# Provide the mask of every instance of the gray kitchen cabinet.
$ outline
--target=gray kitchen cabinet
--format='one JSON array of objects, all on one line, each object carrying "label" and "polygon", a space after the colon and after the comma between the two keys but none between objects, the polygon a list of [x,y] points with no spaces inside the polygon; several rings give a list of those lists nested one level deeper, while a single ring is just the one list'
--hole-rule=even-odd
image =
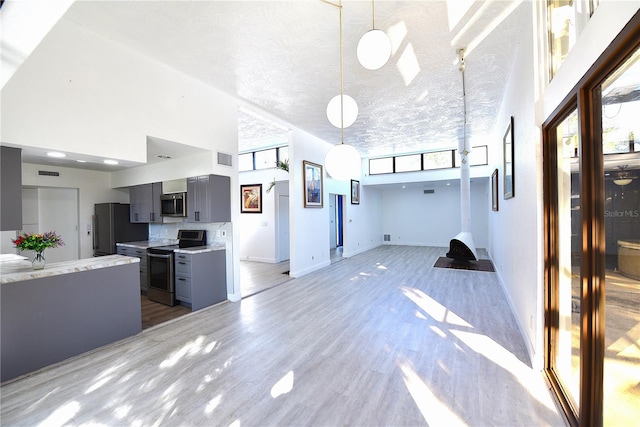
[{"label": "gray kitchen cabinet", "polygon": [[2,146],[0,149],[0,190],[2,197],[2,202],[0,205],[0,230],[5,231],[19,230],[22,229],[22,183],[21,160],[21,149]]},{"label": "gray kitchen cabinet", "polygon": [[216,250],[189,254],[190,253],[175,252],[175,299],[186,305],[191,305],[192,312],[226,300],[227,296],[226,275],[226,250]]},{"label": "gray kitchen cabinet", "polygon": [[205,175],[203,176],[192,177],[187,179],[187,222],[200,222],[204,223],[223,222],[228,222],[231,220],[230,199],[230,178],[226,176],[212,175]]},{"label": "gray kitchen cabinet", "polygon": [[145,184],[130,187],[130,223],[162,223],[161,212],[161,205],[160,197],[162,193],[162,182]]},{"label": "gray kitchen cabinet", "polygon": [[145,249],[121,246],[117,246],[117,254],[132,257],[136,257],[140,259],[139,267],[140,279],[140,291],[146,294],[147,290],[147,254]]}]

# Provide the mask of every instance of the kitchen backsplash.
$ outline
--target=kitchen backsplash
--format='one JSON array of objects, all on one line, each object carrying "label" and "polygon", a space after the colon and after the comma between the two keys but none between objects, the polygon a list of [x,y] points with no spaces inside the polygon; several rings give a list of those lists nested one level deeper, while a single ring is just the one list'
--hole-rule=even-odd
[{"label": "kitchen backsplash", "polygon": [[231,223],[206,223],[200,224],[188,223],[185,221],[177,221],[173,218],[172,221],[161,224],[149,224],[149,240],[156,240],[177,239],[178,230],[183,229],[190,229],[199,230],[203,229],[207,231],[207,244],[222,243],[231,245],[232,231]]}]

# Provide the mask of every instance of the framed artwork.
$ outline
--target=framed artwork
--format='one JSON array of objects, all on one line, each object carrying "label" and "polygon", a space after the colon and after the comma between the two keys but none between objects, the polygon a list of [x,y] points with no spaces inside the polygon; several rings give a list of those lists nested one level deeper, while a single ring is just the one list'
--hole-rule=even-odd
[{"label": "framed artwork", "polygon": [[360,182],[356,180],[351,180],[351,204],[356,204],[356,205],[360,203]]},{"label": "framed artwork", "polygon": [[492,201],[492,210],[494,211],[498,211],[499,209],[499,201],[498,203],[499,198],[498,193],[499,195],[498,184],[498,169],[495,169],[491,177],[491,181]]},{"label": "framed artwork", "polygon": [[514,189],[514,132],[513,134],[514,126],[514,118],[512,115],[503,139],[504,157],[504,174],[503,183],[504,199],[513,198],[515,194]]},{"label": "framed artwork", "polygon": [[304,196],[304,207],[306,208],[311,207],[323,208],[323,171],[322,166],[305,160],[303,163]]},{"label": "framed artwork", "polygon": [[262,213],[262,184],[252,184],[250,185],[241,185],[241,213]]}]

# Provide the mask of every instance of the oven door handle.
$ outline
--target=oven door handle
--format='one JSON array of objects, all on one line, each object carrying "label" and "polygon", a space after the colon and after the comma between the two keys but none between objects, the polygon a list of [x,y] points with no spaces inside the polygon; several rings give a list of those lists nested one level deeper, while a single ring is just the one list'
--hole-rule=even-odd
[{"label": "oven door handle", "polygon": [[161,258],[165,259],[169,259],[174,255],[172,254],[161,254],[147,253],[147,256],[150,257]]}]

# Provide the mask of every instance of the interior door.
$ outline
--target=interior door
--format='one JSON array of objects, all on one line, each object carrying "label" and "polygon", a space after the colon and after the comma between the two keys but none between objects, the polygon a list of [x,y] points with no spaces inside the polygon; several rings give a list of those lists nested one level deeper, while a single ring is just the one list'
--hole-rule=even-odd
[{"label": "interior door", "polygon": [[[27,214],[27,221],[23,227],[25,232],[35,232],[42,233],[48,231],[54,231],[63,238],[64,245],[57,248],[45,249],[44,256],[48,263],[75,260],[79,259],[79,236],[78,213],[78,189],[70,188],[57,188],[41,187],[39,188],[24,188],[23,193],[23,199],[26,205],[34,207],[34,210]],[[37,218],[33,213],[37,212]]]}]

